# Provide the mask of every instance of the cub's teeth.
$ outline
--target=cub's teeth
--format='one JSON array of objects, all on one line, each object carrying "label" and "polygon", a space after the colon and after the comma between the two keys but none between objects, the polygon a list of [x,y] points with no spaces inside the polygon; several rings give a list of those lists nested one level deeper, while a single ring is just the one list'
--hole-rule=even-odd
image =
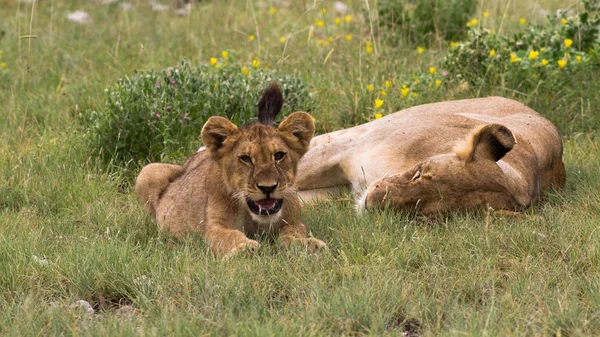
[{"label": "cub's teeth", "polygon": [[262,212],[262,206],[258,205],[259,209],[259,214],[263,213]]}]

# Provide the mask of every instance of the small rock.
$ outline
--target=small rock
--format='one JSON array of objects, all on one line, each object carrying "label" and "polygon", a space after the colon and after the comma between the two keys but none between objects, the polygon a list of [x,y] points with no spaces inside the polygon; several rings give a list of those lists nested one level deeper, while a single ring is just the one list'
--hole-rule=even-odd
[{"label": "small rock", "polygon": [[127,11],[133,9],[133,5],[132,4],[128,2],[123,2],[125,3],[121,3],[120,6],[122,9]]},{"label": "small rock", "polygon": [[90,303],[84,300],[78,300],[78,301],[71,305],[70,307],[73,308],[80,308],[85,311],[85,313],[89,315],[94,314],[95,311]]},{"label": "small rock", "polygon": [[82,24],[89,24],[93,21],[91,17],[87,12],[80,10],[67,14],[67,17],[70,22],[71,21]]},{"label": "small rock", "polygon": [[192,4],[190,2],[183,7],[176,10],[175,9],[175,14],[179,15],[180,16],[185,16],[190,14],[192,8]]},{"label": "small rock", "polygon": [[34,255],[32,259],[41,265],[46,266],[48,265],[48,260],[46,259],[39,258],[38,256]]},{"label": "small rock", "polygon": [[169,9],[169,7],[165,5],[158,3],[152,3],[151,5],[153,10],[156,11],[165,11]]},{"label": "small rock", "polygon": [[348,6],[342,2],[340,1],[336,1],[334,4],[334,10],[339,13],[341,14],[345,14],[347,12],[348,8]]}]

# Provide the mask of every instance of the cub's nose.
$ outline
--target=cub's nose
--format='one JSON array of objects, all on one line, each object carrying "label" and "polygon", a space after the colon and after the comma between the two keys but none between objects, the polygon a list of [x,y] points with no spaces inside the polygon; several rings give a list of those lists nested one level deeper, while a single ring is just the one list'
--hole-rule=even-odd
[{"label": "cub's nose", "polygon": [[261,185],[257,184],[257,186],[263,193],[267,195],[273,192],[274,192],[278,185],[277,182],[275,185],[265,186],[266,185]]}]

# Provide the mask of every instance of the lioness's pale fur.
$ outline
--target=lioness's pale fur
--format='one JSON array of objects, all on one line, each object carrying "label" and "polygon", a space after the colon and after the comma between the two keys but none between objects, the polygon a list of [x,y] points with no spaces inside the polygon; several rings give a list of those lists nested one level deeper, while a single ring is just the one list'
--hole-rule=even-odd
[{"label": "lioness's pale fur", "polygon": [[189,158],[183,166],[166,164],[151,164],[143,168],[137,179],[135,190],[139,199],[146,207],[148,213],[156,219],[160,228],[177,237],[192,232],[202,233],[215,254],[226,255],[258,246],[256,241],[248,238],[245,234],[258,234],[267,233],[280,234],[282,244],[300,243],[311,249],[323,248],[326,244],[320,240],[308,237],[305,226],[301,223],[299,201],[294,183],[298,161],[307,150],[314,131],[313,117],[303,112],[297,112],[290,115],[276,128],[272,124],[283,103],[283,96],[275,84],[264,93],[259,105],[259,122],[239,128],[223,117],[211,117],[203,127],[201,135],[206,148]]},{"label": "lioness's pale fur", "polygon": [[348,187],[364,192],[358,202],[358,208],[382,207],[387,204],[396,209],[418,208],[424,214],[464,209],[472,209],[489,206],[495,209],[520,210],[528,206],[546,189],[565,186],[565,172],[562,160],[563,144],[556,128],[537,113],[519,102],[499,97],[453,101],[416,106],[359,126],[318,136],[312,139],[310,149],[300,162],[297,182],[302,200],[322,198]]}]

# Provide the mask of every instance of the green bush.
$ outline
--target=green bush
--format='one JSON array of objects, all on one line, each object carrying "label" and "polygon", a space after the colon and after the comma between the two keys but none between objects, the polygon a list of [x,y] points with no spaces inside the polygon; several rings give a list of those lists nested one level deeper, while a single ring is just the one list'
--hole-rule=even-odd
[{"label": "green bush", "polygon": [[380,27],[385,28],[384,33],[394,40],[398,37],[403,37],[413,42],[419,42],[426,43],[432,40],[436,37],[440,37],[449,41],[455,41],[463,38],[466,34],[466,24],[474,13],[476,7],[474,0],[412,0],[404,2],[396,0],[380,0],[378,7],[379,23]]},{"label": "green bush", "polygon": [[478,85],[486,83],[501,83],[510,87],[521,86],[529,83],[536,87],[540,79],[545,79],[547,84],[551,78],[559,79],[558,72],[571,72],[583,68],[594,68],[598,67],[596,49],[600,41],[598,37],[600,16],[587,1],[583,3],[588,10],[577,15],[567,17],[564,12],[549,16],[545,25],[529,25],[522,31],[510,37],[493,34],[488,30],[475,28],[470,29],[468,37],[465,41],[450,49],[443,62],[443,66],[449,73],[452,78]]},{"label": "green bush", "polygon": [[561,132],[571,133],[600,129],[600,116],[596,114],[583,115],[581,110],[572,107],[584,104],[594,106],[600,102],[597,92],[600,88],[600,83],[597,79],[600,75],[600,41],[598,37],[600,18],[597,8],[592,6],[589,2],[584,2],[586,10],[577,15],[567,16],[563,13],[549,16],[545,25],[529,25],[522,31],[508,37],[493,34],[487,29],[470,29],[468,39],[449,50],[441,66],[448,72],[448,84],[468,83],[480,95],[492,94],[515,97],[523,101],[536,110],[541,112],[558,126]]},{"label": "green bush", "polygon": [[240,67],[236,65],[228,65],[227,60],[215,61],[214,65],[204,64],[194,68],[184,61],[176,68],[161,71],[135,72],[133,76],[121,79],[113,87],[106,89],[106,103],[101,111],[89,111],[85,116],[84,125],[88,128],[92,141],[96,145],[97,153],[105,163],[126,167],[143,163],[175,159],[198,147],[200,131],[208,118],[212,116],[225,116],[239,126],[256,118],[258,101],[263,89],[273,81],[277,81],[283,91],[285,102],[280,118],[294,111],[300,110],[310,112],[315,108],[315,102],[304,83],[300,80],[289,76],[275,76],[264,70],[251,65]]}]

